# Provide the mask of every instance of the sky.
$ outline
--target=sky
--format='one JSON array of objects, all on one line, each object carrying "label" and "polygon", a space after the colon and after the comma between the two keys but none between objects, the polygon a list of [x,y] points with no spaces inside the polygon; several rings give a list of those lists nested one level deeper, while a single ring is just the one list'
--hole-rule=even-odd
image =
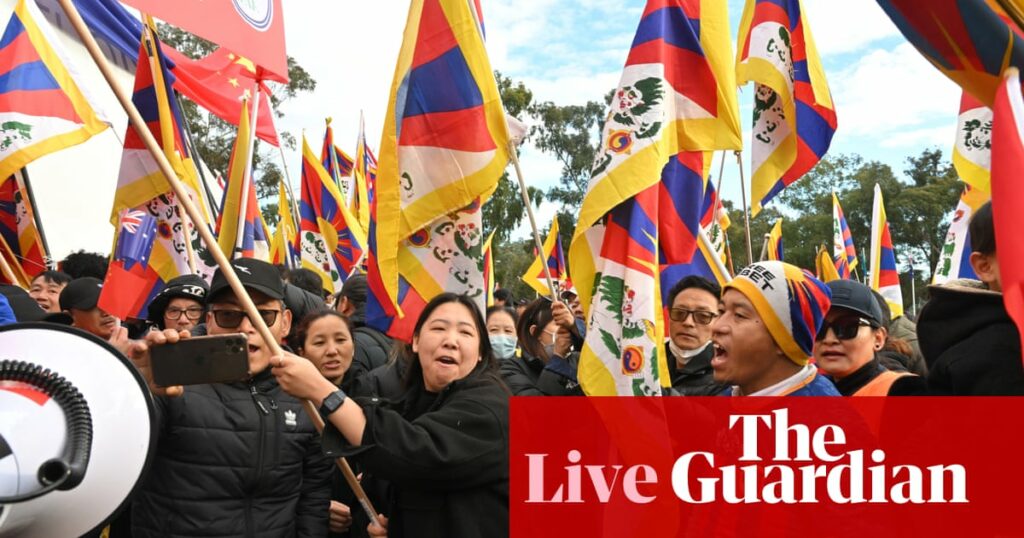
[{"label": "sky", "polygon": [[[947,151],[952,145],[960,92],[905,41],[874,0],[803,0],[806,16],[821,55],[838,114],[838,127],[829,153],[854,153],[890,164],[897,173],[903,172],[905,158],[935,146]],[[300,140],[304,132],[317,152],[322,141],[325,117],[332,117],[336,144],[353,153],[362,112],[371,148],[377,150],[409,4],[402,0],[316,2],[284,0],[287,50],[317,80],[317,90],[284,103],[278,127]],[[616,86],[644,4],[642,0],[482,0],[491,67],[532,89],[535,102],[549,101],[562,105],[599,101],[606,92]],[[77,248],[109,253],[113,230],[108,221],[126,118],[79,46],[83,75],[94,83],[99,100],[105,104],[116,127],[79,146],[42,159],[31,167],[37,198],[53,255],[58,259]],[[520,158],[527,182],[543,189],[558,183],[561,164],[527,143]],[[731,155],[724,169],[723,195],[740,206],[739,171]],[[740,120],[744,128],[744,143],[749,145],[752,104],[751,88],[740,88]],[[284,154],[293,187],[299,187],[299,148]],[[728,0],[732,36],[736,35],[742,0]],[[557,208],[545,202],[537,213],[538,224],[545,229]],[[526,238],[529,228],[525,218],[513,235]],[[131,73],[122,73],[122,84],[131,85]],[[0,0],[7,13],[15,0]],[[63,36],[65,45],[74,49],[73,39]],[[743,154],[744,166],[749,167],[749,154]],[[844,208],[847,213],[871,208]],[[718,155],[712,172],[718,170]]]},{"label": "sky", "polygon": [[[960,96],[960,89],[934,69],[903,37],[874,0],[803,0],[806,16],[821,56],[837,110],[838,127],[829,153],[853,153],[889,164],[901,175],[906,157],[937,146],[948,155],[952,145]],[[299,136],[304,129],[316,149],[323,137],[323,117],[334,117],[335,140],[354,149],[360,112],[364,112],[368,138],[376,149],[408,8],[406,2],[340,2],[325,10],[320,3],[285,1],[289,53],[319,82],[315,94],[284,104],[281,128]],[[641,0],[614,2],[603,0],[481,0],[492,67],[532,90],[535,102],[550,101],[562,106],[599,100],[617,84],[644,4]],[[520,157],[527,182],[542,189],[557,184],[562,164],[528,144]],[[740,206],[739,170],[731,154],[724,169],[723,194]],[[740,89],[740,120],[744,130],[744,145],[749,145],[753,94],[750,86]],[[742,0],[728,1],[732,35],[735,39],[743,6]],[[545,202],[538,212],[538,224],[545,229],[557,208]],[[514,235],[524,237],[529,231],[527,219],[522,220]],[[749,177],[749,152],[742,157]],[[296,170],[297,155],[289,159],[289,167]],[[713,173],[717,174],[720,155],[716,155]],[[325,46],[338,52],[325,53]]]}]

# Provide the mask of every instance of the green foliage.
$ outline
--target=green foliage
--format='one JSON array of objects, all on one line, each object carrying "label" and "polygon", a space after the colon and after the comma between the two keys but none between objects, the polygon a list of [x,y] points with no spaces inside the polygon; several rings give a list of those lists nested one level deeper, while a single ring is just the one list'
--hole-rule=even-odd
[{"label": "green foliage", "polygon": [[548,199],[557,202],[577,213],[587,189],[591,168],[600,143],[600,132],[605,116],[605,105],[591,100],[584,105],[560,106],[550,102],[539,103],[530,107],[530,114],[541,123],[530,130],[535,147],[556,157],[562,165],[562,170],[558,185],[549,189],[546,194]]},{"label": "green foliage", "polygon": [[[195,151],[212,172],[227,175],[230,162],[231,150],[237,135],[237,128],[201,108],[193,102],[181,96],[182,111],[195,144]],[[258,199],[263,200],[273,200],[268,204],[261,204],[262,215],[271,228],[277,220],[278,185],[283,173],[279,164],[278,150],[257,140],[254,150],[253,167]],[[271,91],[270,97],[276,117],[281,119],[280,104],[305,92],[312,92],[316,87],[316,80],[289,56],[288,61],[290,82],[286,85],[272,82],[266,83]],[[213,43],[170,25],[160,24],[157,29],[161,40],[189,57],[197,59],[207,55],[218,47]],[[283,146],[290,149],[295,147],[295,138],[287,133],[279,133]],[[214,181],[209,176],[206,181]]]}]

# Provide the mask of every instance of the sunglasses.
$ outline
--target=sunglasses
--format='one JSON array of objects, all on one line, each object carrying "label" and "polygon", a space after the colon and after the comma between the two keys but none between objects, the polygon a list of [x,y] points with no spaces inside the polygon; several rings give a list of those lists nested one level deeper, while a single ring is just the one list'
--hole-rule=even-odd
[{"label": "sunglasses", "polygon": [[695,323],[702,325],[709,325],[718,315],[717,313],[701,310],[689,310],[681,308],[671,308],[669,312],[669,316],[672,321],[683,322],[692,314]]},{"label": "sunglasses", "polygon": [[201,307],[191,307],[186,309],[174,308],[168,308],[165,312],[165,317],[171,320],[179,320],[183,313],[186,317],[186,318],[193,321],[197,320],[202,316],[204,309]]},{"label": "sunglasses", "polygon": [[860,326],[872,326],[871,322],[863,318],[851,317],[846,318],[839,318],[830,323],[825,321],[816,335],[815,341],[821,342],[825,337],[830,327],[838,340],[849,340],[854,338],[858,335]]},{"label": "sunglasses", "polygon": [[[228,329],[234,329],[239,327],[242,321],[248,316],[244,311],[236,310],[214,310],[212,313],[218,326]],[[277,319],[280,310],[258,310],[261,317],[268,327],[273,326]]]}]

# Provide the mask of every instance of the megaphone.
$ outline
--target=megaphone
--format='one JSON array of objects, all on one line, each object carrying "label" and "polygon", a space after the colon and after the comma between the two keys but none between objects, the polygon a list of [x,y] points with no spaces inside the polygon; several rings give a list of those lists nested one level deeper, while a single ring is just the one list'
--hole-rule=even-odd
[{"label": "megaphone", "polygon": [[108,343],[92,335],[66,326],[47,323],[25,323],[0,327],[0,537],[52,538],[78,536],[99,531],[127,502],[147,470],[155,440],[154,406],[148,387],[129,361]]}]

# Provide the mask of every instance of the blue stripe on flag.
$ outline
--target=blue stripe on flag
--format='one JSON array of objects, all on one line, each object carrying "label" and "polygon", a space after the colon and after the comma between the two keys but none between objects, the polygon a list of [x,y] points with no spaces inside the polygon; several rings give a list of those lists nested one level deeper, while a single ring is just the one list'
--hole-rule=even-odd
[{"label": "blue stripe on flag", "polygon": [[15,13],[11,18],[3,35],[2,39],[0,39],[0,49],[6,48],[9,45],[21,35],[25,31],[23,24],[18,16]]},{"label": "blue stripe on flag", "polygon": [[412,70],[408,78],[406,100],[403,117],[408,117],[435,112],[446,112],[462,110],[480,106],[483,102],[480,90],[459,47],[455,47],[437,58]]},{"label": "blue stripe on flag", "polygon": [[827,151],[835,131],[821,115],[812,107],[802,101],[796,100],[797,135],[820,159]]},{"label": "blue stripe on flag", "polygon": [[671,45],[703,55],[699,37],[700,25],[700,19],[689,19],[680,7],[665,7],[649,13],[640,22],[631,47],[635,47],[641,44],[660,39]]},{"label": "blue stripe on flag", "polygon": [[[9,71],[0,75],[0,94],[12,91],[32,91],[61,89],[46,66],[42,61],[19,64]],[[0,62],[4,58],[0,56]]]}]

